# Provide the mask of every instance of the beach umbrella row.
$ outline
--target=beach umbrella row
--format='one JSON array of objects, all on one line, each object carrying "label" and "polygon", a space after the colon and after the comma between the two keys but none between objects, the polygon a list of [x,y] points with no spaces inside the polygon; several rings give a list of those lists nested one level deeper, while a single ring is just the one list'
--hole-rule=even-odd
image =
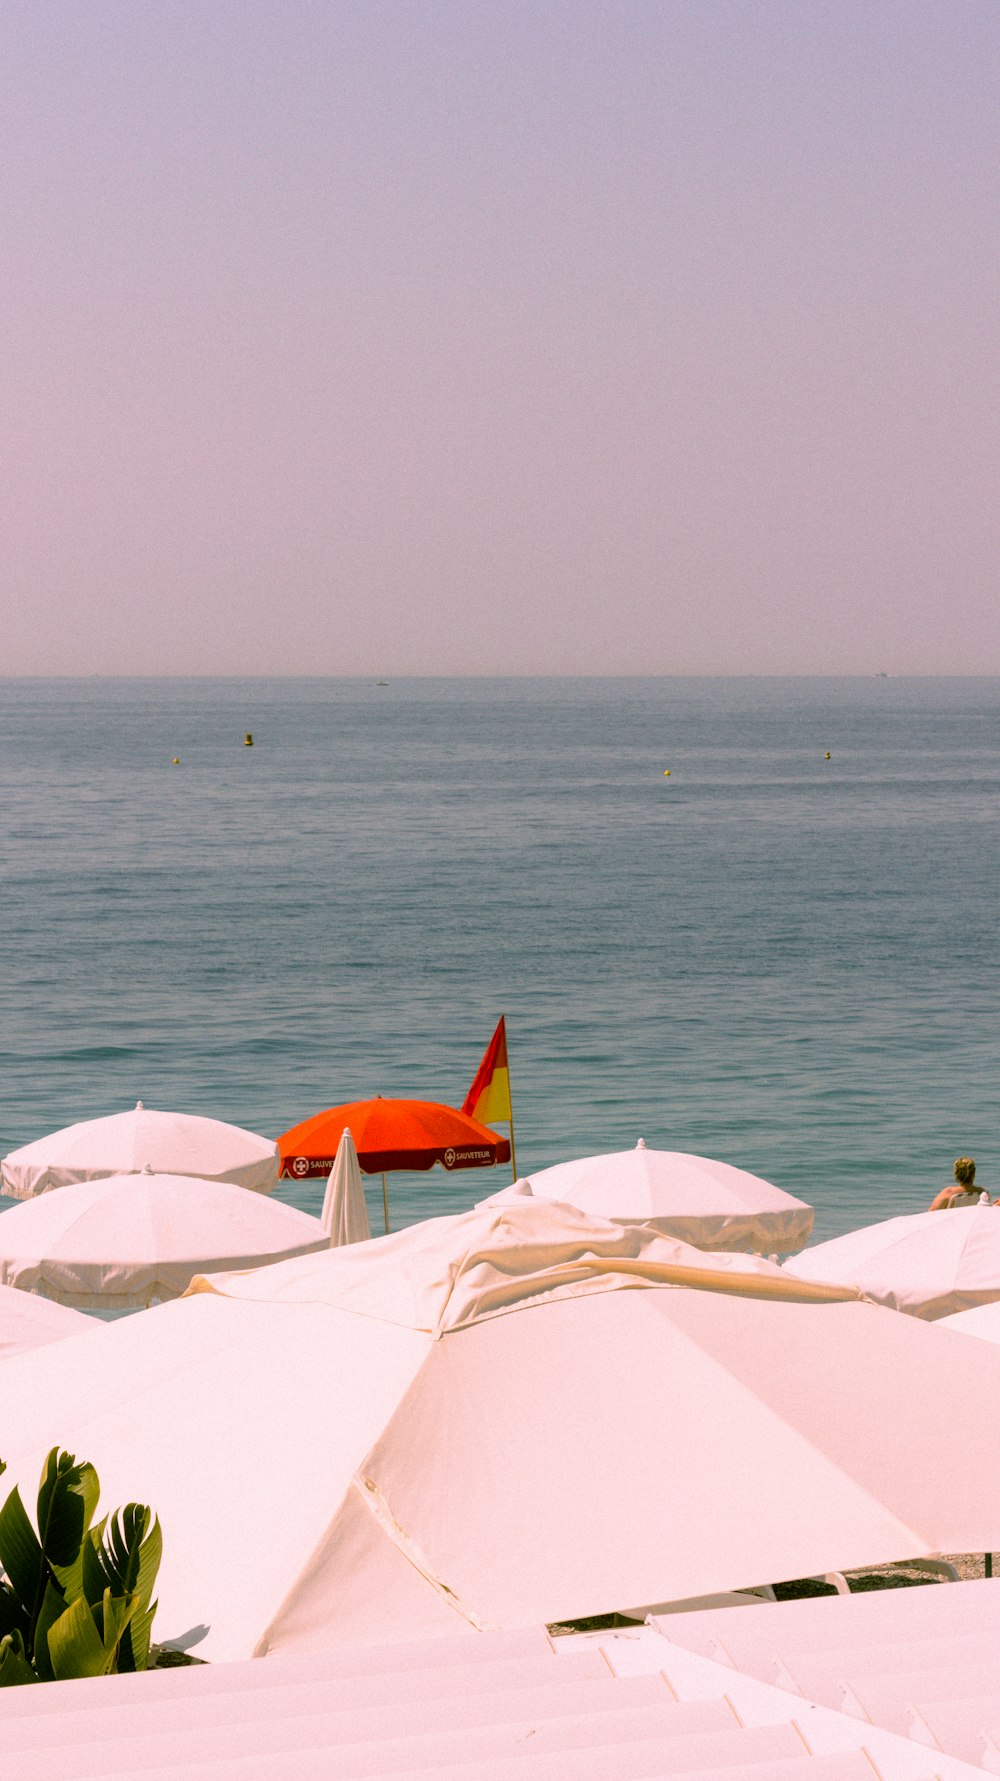
[{"label": "beach umbrella row", "polygon": [[[643,1227],[593,1219],[562,1204],[525,1198],[519,1203],[431,1221],[389,1238],[196,1281],[187,1297],[101,1331],[11,1359],[0,1371],[0,1416],[10,1480],[33,1488],[44,1453],[58,1440],[96,1464],[108,1499],[154,1502],[165,1529],[158,1629],[214,1659],[556,1620],[944,1550],[989,1550],[1000,1541],[995,1432],[980,1408],[1000,1391],[1000,1352],[857,1300],[856,1289],[813,1286],[755,1258],[702,1254]],[[233,1472],[252,1454],[254,1486],[233,1498]]]},{"label": "beach umbrella row", "polygon": [[[216,1120],[148,1109],[139,1101],[133,1111],[79,1123],[10,1153],[0,1166],[3,1192],[23,1200],[84,1180],[150,1171],[227,1182],[267,1194],[282,1174],[296,1180],[330,1177],[344,1132],[350,1130],[357,1168],[382,1177],[385,1226],[390,1227],[386,1175],[397,1170],[426,1171],[438,1165],[449,1171],[496,1166],[510,1159],[510,1141],[467,1114],[440,1103],[377,1097],[324,1110],[284,1133],[278,1143]],[[516,1192],[568,1203],[604,1216],[653,1221],[659,1229],[702,1247],[788,1251],[802,1247],[812,1229],[813,1209],[760,1178],[723,1162],[682,1153],[647,1149],[641,1138],[633,1151],[581,1158],[538,1172],[516,1185]],[[363,1197],[354,1192],[355,1209],[363,1209]]]}]

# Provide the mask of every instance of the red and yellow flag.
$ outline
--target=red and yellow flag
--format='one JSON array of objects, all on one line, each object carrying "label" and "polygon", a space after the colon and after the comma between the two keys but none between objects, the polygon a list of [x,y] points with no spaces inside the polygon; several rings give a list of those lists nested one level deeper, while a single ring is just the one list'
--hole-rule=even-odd
[{"label": "red and yellow flag", "polygon": [[483,1123],[512,1121],[505,1022],[505,1017],[501,1016],[463,1105],[461,1111]]}]

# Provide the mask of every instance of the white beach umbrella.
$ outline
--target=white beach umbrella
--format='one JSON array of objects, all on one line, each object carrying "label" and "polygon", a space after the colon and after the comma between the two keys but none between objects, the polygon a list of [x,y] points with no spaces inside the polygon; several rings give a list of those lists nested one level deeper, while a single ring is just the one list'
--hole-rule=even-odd
[{"label": "white beach umbrella", "polygon": [[215,1659],[573,1618],[632,1601],[666,1601],[755,1583],[949,1550],[988,1550],[1000,1542],[1000,1506],[994,1484],[1000,1439],[980,1408],[1000,1391],[1000,1353],[787,1277],[764,1262],[726,1266],[641,1228],[608,1224],[528,1199],[517,1206],[441,1220],[256,1272],[197,1282],[189,1297],[102,1331],[99,1365],[90,1335],[0,1367],[0,1421],[11,1480],[33,1487],[45,1452],[57,1440],[98,1466],[106,1504],[134,1498],[154,1504],[165,1530],[157,1635]]},{"label": "white beach umbrella", "polygon": [[759,1177],[726,1163],[688,1153],[649,1149],[641,1138],[633,1150],[579,1158],[533,1173],[493,1199],[496,1204],[529,1191],[534,1196],[569,1204],[597,1216],[618,1220],[647,1222],[659,1231],[700,1248],[786,1252],[803,1247],[811,1233],[814,1209]]},{"label": "white beach umbrella", "polygon": [[4,1360],[16,1353],[56,1342],[94,1327],[93,1321],[80,1312],[33,1294],[5,1286],[0,1286],[0,1360]]},{"label": "white beach umbrella", "polygon": [[369,1240],[371,1235],[362,1179],[356,1148],[349,1128],[345,1128],[341,1137],[328,1181],[321,1212],[321,1222],[329,1237],[331,1246],[341,1246]]},{"label": "white beach umbrella", "polygon": [[283,1204],[228,1184],[142,1171],[139,1175],[112,1176],[75,1184],[10,1209],[0,1217],[0,1282],[82,1309],[137,1309],[184,1292],[193,1275],[209,1268],[246,1268],[328,1246],[328,1237],[318,1220]]},{"label": "white beach umbrella", "polygon": [[148,1109],[140,1100],[131,1111],[74,1124],[8,1154],[0,1166],[3,1194],[22,1200],[83,1180],[137,1173],[146,1167],[156,1172],[224,1181],[262,1193],[270,1193],[278,1181],[279,1159],[277,1143],[238,1127],[207,1117]]},{"label": "white beach umbrella", "polygon": [[833,1280],[853,1283],[870,1299],[928,1321],[1000,1299],[1000,1209],[989,1205],[897,1216],[814,1246],[785,1264],[785,1272],[805,1281]]},{"label": "white beach umbrella", "polygon": [[982,1304],[961,1312],[954,1313],[938,1320],[938,1327],[949,1329],[961,1334],[970,1335],[995,1344],[1000,1344],[1000,1298],[986,1304]]}]

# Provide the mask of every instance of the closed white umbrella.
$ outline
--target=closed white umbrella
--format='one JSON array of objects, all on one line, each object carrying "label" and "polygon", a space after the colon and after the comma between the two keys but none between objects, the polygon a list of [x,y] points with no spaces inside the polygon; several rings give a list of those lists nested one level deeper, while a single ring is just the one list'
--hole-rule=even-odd
[{"label": "closed white umbrella", "polygon": [[152,1171],[228,1182],[261,1193],[270,1193],[278,1181],[279,1163],[278,1147],[273,1141],[238,1127],[207,1117],[148,1109],[140,1100],[131,1111],[74,1124],[8,1154],[0,1167],[3,1194],[24,1200],[79,1181],[136,1173],[147,1167]]},{"label": "closed white umbrella", "polygon": [[566,1203],[599,1217],[648,1223],[657,1231],[703,1249],[789,1252],[805,1245],[812,1230],[814,1209],[763,1179],[727,1163],[689,1153],[650,1149],[641,1138],[633,1150],[575,1159],[531,1174],[493,1199],[496,1204],[529,1191],[533,1196]]},{"label": "closed white umbrella", "polygon": [[854,1283],[871,1300],[929,1321],[1000,1299],[1000,1209],[987,1205],[898,1216],[818,1244],[785,1264],[785,1272],[805,1281],[833,1280]]},{"label": "closed white umbrella", "polygon": [[[764,1262],[727,1269],[637,1226],[622,1228],[531,1199],[260,1270],[196,1283],[193,1295],[101,1332],[100,1364],[90,1336],[0,1367],[0,1414],[11,1480],[34,1485],[44,1453],[57,1440],[96,1464],[108,1503],[135,1498],[155,1505],[165,1529],[157,1634],[217,1659],[582,1617],[632,1601],[659,1601],[946,1550],[990,1550],[1000,1539],[996,1432],[980,1409],[1000,1392],[1000,1353],[787,1277]],[[233,1486],[252,1455],[251,1488]]]},{"label": "closed white umbrella", "polygon": [[183,1293],[193,1276],[207,1269],[253,1267],[327,1246],[328,1238],[318,1220],[292,1208],[229,1184],[143,1171],[137,1175],[113,1176],[77,1183],[10,1209],[0,1217],[0,1282],[83,1310],[139,1308]]},{"label": "closed white umbrella", "polygon": [[371,1233],[357,1151],[349,1128],[345,1128],[340,1140],[324,1197],[320,1221],[328,1234],[331,1246],[341,1246],[371,1239]]}]

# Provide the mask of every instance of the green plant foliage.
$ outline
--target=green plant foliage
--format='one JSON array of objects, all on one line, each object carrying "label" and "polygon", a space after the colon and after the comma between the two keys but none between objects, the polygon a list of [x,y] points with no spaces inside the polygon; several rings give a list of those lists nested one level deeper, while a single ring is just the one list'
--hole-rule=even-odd
[{"label": "green plant foliage", "polygon": [[0,1510],[0,1559],[5,1575],[0,1580],[0,1686],[145,1668],[148,1662],[151,1627],[157,1606],[151,1599],[162,1551],[161,1530],[149,1507],[133,1503],[91,1526],[99,1495],[99,1480],[93,1467],[54,1447],[47,1457],[38,1490],[36,1533],[15,1487]]},{"label": "green plant foliage", "polygon": [[0,1686],[18,1685],[38,1682],[43,1679],[37,1672],[28,1659],[20,1632],[14,1631],[4,1637],[0,1643]]}]

